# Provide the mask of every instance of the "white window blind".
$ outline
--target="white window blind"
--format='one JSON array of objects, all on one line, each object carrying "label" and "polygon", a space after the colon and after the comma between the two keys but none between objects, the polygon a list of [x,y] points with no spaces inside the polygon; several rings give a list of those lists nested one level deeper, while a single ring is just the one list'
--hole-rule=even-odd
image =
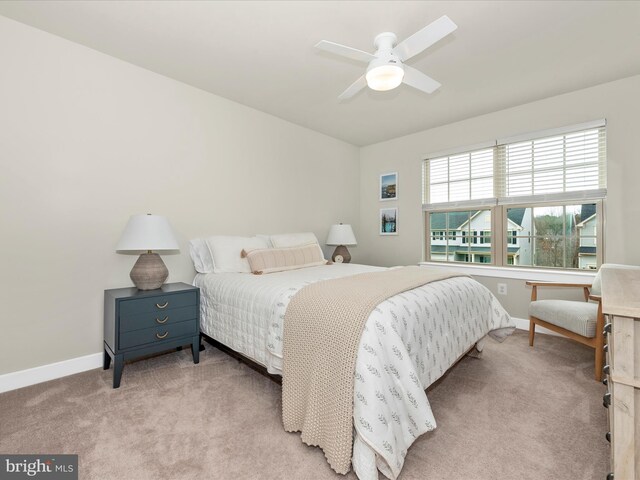
[{"label": "white window blind", "polygon": [[462,206],[472,201],[473,204],[484,203],[475,200],[492,199],[495,205],[494,188],[494,148],[484,148],[479,150],[427,159],[424,164],[424,204],[438,204],[439,208],[445,205],[450,206]]},{"label": "white window blind", "polygon": [[603,198],[606,193],[606,129],[603,125],[598,127],[501,144],[497,145],[497,165],[502,174],[496,176],[496,194],[501,204],[577,199],[594,199]]},{"label": "white window blind", "polygon": [[592,122],[505,139],[482,145],[462,153],[436,154],[423,162],[423,210],[428,211],[442,209],[479,207],[500,204],[528,204],[544,202],[596,200],[606,197],[606,132],[605,119]]}]

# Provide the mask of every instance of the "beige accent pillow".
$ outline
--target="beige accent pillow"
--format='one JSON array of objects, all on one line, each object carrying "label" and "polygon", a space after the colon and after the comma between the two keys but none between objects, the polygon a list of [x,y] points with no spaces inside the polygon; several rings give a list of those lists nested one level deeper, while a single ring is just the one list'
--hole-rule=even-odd
[{"label": "beige accent pillow", "polygon": [[252,273],[257,274],[265,274],[302,268],[323,265],[327,263],[323,256],[323,252],[317,242],[303,246],[284,248],[274,248],[260,249],[249,251],[243,250],[242,254],[248,261]]}]

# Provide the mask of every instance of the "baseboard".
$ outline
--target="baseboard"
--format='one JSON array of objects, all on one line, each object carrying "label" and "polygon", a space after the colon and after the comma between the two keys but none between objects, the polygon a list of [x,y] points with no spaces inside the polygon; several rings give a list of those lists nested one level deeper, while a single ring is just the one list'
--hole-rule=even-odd
[{"label": "baseboard", "polygon": [[[96,353],[51,364],[11,373],[0,375],[0,393],[21,388],[78,373],[97,368],[102,366],[103,358],[102,353]],[[512,317],[518,329],[525,330],[529,330],[529,320],[520,318]],[[558,334],[537,325],[536,332],[537,333],[559,336]]]},{"label": "baseboard", "polygon": [[103,362],[103,353],[96,353],[88,355],[54,363],[6,374],[0,375],[0,393],[9,391],[59,378],[97,368],[101,367]]},{"label": "baseboard", "polygon": [[[514,317],[512,317],[517,327],[515,328],[528,331],[530,323],[529,319],[525,319]],[[562,336],[557,333],[542,327],[538,325],[536,325],[535,333],[546,334],[556,336]]]}]

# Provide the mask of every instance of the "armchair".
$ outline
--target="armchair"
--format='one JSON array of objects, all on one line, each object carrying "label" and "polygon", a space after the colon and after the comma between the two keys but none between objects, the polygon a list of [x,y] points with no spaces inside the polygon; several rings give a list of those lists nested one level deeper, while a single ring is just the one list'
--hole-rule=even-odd
[{"label": "armchair", "polygon": [[[599,287],[600,283],[599,272],[592,285],[583,284],[527,281],[525,285],[532,286],[531,302],[529,308],[530,327],[529,332],[529,343],[533,348],[536,324],[595,349],[595,377],[596,381],[601,381],[604,356],[603,348],[604,344],[604,321]],[[583,288],[585,301],[551,300],[538,300],[538,288],[545,287],[574,288]]]}]

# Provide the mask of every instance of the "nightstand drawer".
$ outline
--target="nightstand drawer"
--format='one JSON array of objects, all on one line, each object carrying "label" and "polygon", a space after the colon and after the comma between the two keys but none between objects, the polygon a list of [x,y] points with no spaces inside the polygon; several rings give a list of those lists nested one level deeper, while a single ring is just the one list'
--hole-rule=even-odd
[{"label": "nightstand drawer", "polygon": [[131,299],[123,300],[120,304],[120,317],[146,312],[155,312],[162,313],[168,310],[188,306],[197,305],[197,295],[195,291],[176,294],[168,294],[156,296],[148,298]]},{"label": "nightstand drawer", "polygon": [[135,314],[120,315],[120,332],[122,333],[176,323],[188,320],[197,319],[198,311],[196,304],[184,307],[170,309],[163,311],[151,312],[147,312]]},{"label": "nightstand drawer", "polygon": [[164,341],[172,340],[179,337],[198,334],[198,327],[196,319],[193,320],[150,328],[123,333],[120,334],[119,348],[124,349],[154,343],[160,343]]}]

